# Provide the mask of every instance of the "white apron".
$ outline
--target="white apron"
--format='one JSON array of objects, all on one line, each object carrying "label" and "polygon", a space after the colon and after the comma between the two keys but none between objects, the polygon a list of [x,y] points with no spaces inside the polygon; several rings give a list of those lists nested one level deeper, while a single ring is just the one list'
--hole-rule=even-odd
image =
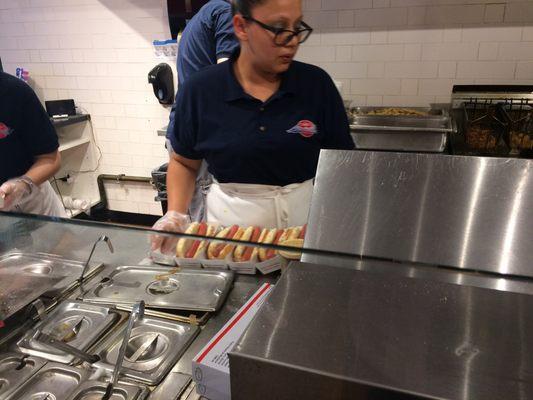
[{"label": "white apron", "polygon": [[235,224],[242,226],[257,226],[267,228],[283,228],[291,226],[301,226],[307,222],[313,188],[313,179],[301,183],[282,186],[232,183],[220,183],[214,180],[206,197],[207,222],[218,223],[224,226],[229,226]]},{"label": "white apron", "polygon": [[66,218],[67,215],[63,206],[58,196],[48,181],[47,181],[42,184],[34,187],[32,193],[19,204],[15,206],[15,211],[20,213],[35,214]]}]

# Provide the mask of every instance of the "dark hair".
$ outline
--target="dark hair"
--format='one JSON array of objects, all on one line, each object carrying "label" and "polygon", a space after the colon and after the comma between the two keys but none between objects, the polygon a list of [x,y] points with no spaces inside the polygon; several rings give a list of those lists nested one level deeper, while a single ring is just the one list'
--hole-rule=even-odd
[{"label": "dark hair", "polygon": [[267,0],[231,0],[232,7],[232,11],[233,15],[240,14],[247,17],[251,16],[251,12],[253,8],[264,3]]}]

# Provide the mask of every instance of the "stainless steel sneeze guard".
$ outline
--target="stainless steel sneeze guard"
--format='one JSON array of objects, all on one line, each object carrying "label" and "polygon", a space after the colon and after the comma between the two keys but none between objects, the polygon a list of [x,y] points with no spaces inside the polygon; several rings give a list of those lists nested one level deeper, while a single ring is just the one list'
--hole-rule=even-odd
[{"label": "stainless steel sneeze guard", "polygon": [[234,276],[232,272],[222,271],[214,271],[192,270],[183,269],[168,276],[170,268],[161,266],[156,267],[130,266],[122,266],[117,268],[93,287],[90,291],[83,296],[83,301],[117,304],[132,304],[140,299],[145,301],[146,307],[172,309],[203,311],[216,311],[222,304],[231,287]]},{"label": "stainless steel sneeze guard", "polygon": [[405,399],[423,398],[456,400],[469,399],[497,400],[533,398],[533,360],[530,356],[533,348],[533,296],[498,291],[421,279],[403,277],[302,263],[292,263],[230,355],[232,400],[257,399]]},{"label": "stainless steel sneeze guard", "polygon": [[[0,319],[6,319],[40,296],[49,292],[53,295],[60,294],[72,288],[77,284],[76,280],[83,268],[83,263],[64,259],[57,256],[41,253],[31,254],[13,251],[0,255]],[[90,268],[88,276],[94,275],[103,265],[99,264]]]},{"label": "stainless steel sneeze guard", "polygon": [[[531,249],[533,234],[533,160],[379,152],[326,150],[321,153],[312,201],[305,247],[374,256],[393,260],[446,266],[504,274],[533,277],[533,253]],[[333,260],[329,257],[304,254],[303,261],[341,265],[353,267],[356,261]]]}]

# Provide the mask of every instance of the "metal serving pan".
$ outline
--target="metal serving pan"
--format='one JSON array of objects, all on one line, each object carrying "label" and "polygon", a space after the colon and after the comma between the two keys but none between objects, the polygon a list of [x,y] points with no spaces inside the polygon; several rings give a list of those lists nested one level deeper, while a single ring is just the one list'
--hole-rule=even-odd
[{"label": "metal serving pan", "polygon": [[6,400],[39,400],[43,399],[54,400],[67,400],[70,395],[78,386],[84,380],[88,378],[88,371],[56,363],[48,363],[24,383],[14,392]]},{"label": "metal serving pan", "polygon": [[353,114],[352,124],[350,126],[355,145],[359,149],[401,151],[443,152],[446,147],[448,136],[454,130],[452,121],[445,110],[418,109],[417,110],[425,110],[428,114],[424,116],[405,116],[381,115]]},{"label": "metal serving pan", "polygon": [[[157,385],[172,368],[199,332],[199,327],[164,320],[157,318],[144,317],[134,325],[126,351],[121,373],[128,377],[150,385]],[[95,366],[112,372],[117,360],[120,347],[123,341],[124,329],[120,329],[113,335],[99,346],[97,352],[101,359]]]},{"label": "metal serving pan", "polygon": [[[31,254],[14,251],[0,255],[0,320],[6,319],[40,296],[45,294],[54,297],[58,296],[70,290],[77,285],[77,280],[81,274],[83,267],[83,263],[64,259],[53,255],[42,253]],[[92,267],[87,275],[92,276],[101,269],[102,263]]]},{"label": "metal serving pan", "polygon": [[[78,386],[68,399],[69,400],[101,400],[107,388],[107,383],[103,382],[90,380],[84,382]],[[144,400],[149,393],[148,387],[138,384],[132,385],[121,383],[121,384],[114,386],[112,394],[109,400]]]},{"label": "metal serving pan", "polygon": [[120,318],[119,314],[104,306],[73,301],[65,301],[60,304],[47,318],[30,331],[17,343],[19,350],[24,353],[67,364],[76,362],[75,357],[53,348],[34,339],[36,333],[40,331],[66,343],[80,350],[86,350],[94,343]]},{"label": "metal serving pan", "polygon": [[181,270],[168,275],[171,268],[160,266],[119,266],[106,277],[105,277],[83,296],[84,301],[112,304],[130,305],[139,300],[144,300],[147,307],[155,308],[203,311],[216,311],[222,304],[231,287],[234,275],[231,271]]},{"label": "metal serving pan", "polygon": [[45,365],[46,361],[38,358],[26,356],[18,353],[11,352],[0,355],[0,400],[4,400],[24,382],[30,378],[34,374]]}]

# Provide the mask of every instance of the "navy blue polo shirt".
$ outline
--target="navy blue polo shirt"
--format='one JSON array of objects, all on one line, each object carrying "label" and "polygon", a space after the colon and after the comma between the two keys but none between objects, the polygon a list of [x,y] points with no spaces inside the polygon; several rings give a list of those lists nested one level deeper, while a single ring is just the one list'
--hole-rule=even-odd
[{"label": "navy blue polo shirt", "polygon": [[332,80],[326,72],[318,67],[295,61],[283,75],[280,89],[265,103],[246,94],[234,75],[233,64],[235,55],[230,61],[209,67],[199,72],[186,81],[179,92],[176,101],[176,123],[169,137],[174,151],[181,156],[191,159],[205,159],[209,165],[209,171],[220,183],[248,183],[283,186],[308,180],[315,176],[320,149],[353,149],[354,145],[350,134],[348,121],[341,97]]},{"label": "navy blue polo shirt", "polygon": [[202,69],[207,66],[217,63],[217,59],[229,57],[234,50],[238,45],[233,29],[231,5],[229,1],[223,0],[211,0],[201,8],[198,12],[187,24],[183,32],[179,43],[177,63],[178,79],[179,86],[192,74]]},{"label": "navy blue polo shirt", "polygon": [[0,184],[9,179],[25,174],[33,164],[36,156],[53,152],[58,149],[59,145],[55,130],[46,112],[32,89],[24,82],[6,73],[0,72]]}]

